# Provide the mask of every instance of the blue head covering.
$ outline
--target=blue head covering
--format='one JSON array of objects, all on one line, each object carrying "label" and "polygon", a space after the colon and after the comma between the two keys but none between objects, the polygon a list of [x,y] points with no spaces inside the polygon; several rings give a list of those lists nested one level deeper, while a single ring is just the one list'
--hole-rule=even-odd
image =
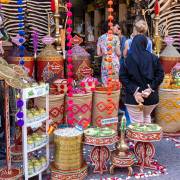
[{"label": "blue head covering", "polygon": [[138,35],[134,37],[132,43],[130,50],[130,52],[127,58],[127,68],[129,65],[129,72],[130,70],[133,75],[134,73],[133,74],[134,69],[133,66],[131,67],[132,64],[136,65],[141,76],[143,76],[144,79],[152,81],[151,80],[153,79],[154,75],[154,61],[157,60],[157,57],[148,51],[146,50],[148,42],[147,38],[143,35]]}]

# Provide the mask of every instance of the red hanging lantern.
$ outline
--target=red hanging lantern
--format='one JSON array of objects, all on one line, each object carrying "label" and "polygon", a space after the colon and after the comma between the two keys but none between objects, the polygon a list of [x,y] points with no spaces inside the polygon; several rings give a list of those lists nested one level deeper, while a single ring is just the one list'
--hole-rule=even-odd
[{"label": "red hanging lantern", "polygon": [[55,12],[55,0],[51,0],[51,8],[52,12]]},{"label": "red hanging lantern", "polygon": [[154,11],[156,16],[159,15],[160,11],[160,8],[158,0],[155,1]]}]

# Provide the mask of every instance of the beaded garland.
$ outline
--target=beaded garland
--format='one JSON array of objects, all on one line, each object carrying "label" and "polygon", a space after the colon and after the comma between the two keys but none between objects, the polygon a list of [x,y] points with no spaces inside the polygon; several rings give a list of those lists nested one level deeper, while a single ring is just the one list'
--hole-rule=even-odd
[{"label": "beaded garland", "polygon": [[72,49],[71,51],[72,45],[71,41],[72,37],[72,34],[71,36],[72,30],[72,11],[71,13],[72,4],[70,0],[68,0],[67,5],[68,12],[67,13],[68,18],[67,23],[67,42],[68,40],[67,45],[68,49],[67,56],[67,68],[68,72],[67,85],[68,90],[67,91],[68,100],[67,105],[68,103],[67,112],[68,110],[67,117],[67,123],[71,125],[73,124],[74,115],[72,111],[73,109],[73,99],[72,101],[73,94],[72,89],[73,91],[73,77],[72,79],[73,74],[72,69],[73,69],[72,58]]},{"label": "beaded garland", "polygon": [[[19,44],[20,58],[19,65],[24,66],[25,61],[24,60],[24,52],[25,48],[23,44],[24,42],[24,37],[25,33],[23,29],[23,25],[22,21],[24,18],[23,14],[23,10],[22,6],[23,4],[23,0],[17,0],[18,10],[18,15],[19,25],[18,23],[19,31],[18,30],[19,38]],[[23,108],[24,103],[19,94],[17,97],[17,101],[16,103],[17,107],[19,110],[16,115],[17,120],[17,124],[20,128],[21,127],[24,125],[24,115],[22,111],[22,106]]]},{"label": "beaded garland", "polygon": [[[109,28],[108,33],[108,39],[107,48],[108,58],[105,60],[109,63],[108,68],[108,76],[109,74],[108,81],[108,86],[107,95],[110,96],[112,93],[112,87],[113,89],[112,81],[112,77],[109,76],[111,76],[113,72],[112,71],[112,46],[113,34],[112,29],[113,23],[112,23],[114,19],[113,14],[112,16],[113,10],[112,6],[113,4],[113,0],[108,0],[108,14],[109,12],[108,19],[108,24]],[[107,98],[108,104],[107,106],[110,108],[108,108],[108,112],[107,112],[109,115],[112,114],[112,108],[109,106],[112,106],[112,103],[113,99],[109,97],[108,100]]]}]

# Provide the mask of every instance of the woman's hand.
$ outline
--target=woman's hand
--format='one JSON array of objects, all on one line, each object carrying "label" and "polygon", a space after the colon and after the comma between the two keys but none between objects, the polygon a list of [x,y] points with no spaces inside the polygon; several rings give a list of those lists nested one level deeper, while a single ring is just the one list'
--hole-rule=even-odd
[{"label": "woman's hand", "polygon": [[144,98],[148,98],[152,91],[150,88],[148,88],[143,91],[142,92],[142,97]]},{"label": "woman's hand", "polygon": [[143,93],[138,92],[137,93],[136,92],[134,96],[136,101],[139,105],[140,104],[144,102],[144,100],[142,94]]}]

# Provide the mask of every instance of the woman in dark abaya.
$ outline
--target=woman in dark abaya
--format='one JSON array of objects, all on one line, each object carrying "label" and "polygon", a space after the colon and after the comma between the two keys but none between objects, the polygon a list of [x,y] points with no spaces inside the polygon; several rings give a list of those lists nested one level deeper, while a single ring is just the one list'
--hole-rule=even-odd
[{"label": "woman in dark abaya", "polygon": [[148,43],[147,38],[143,35],[138,35],[133,38],[130,52],[122,65],[120,69],[120,79],[122,83],[125,87],[125,103],[128,110],[131,121],[132,122],[147,123],[151,123],[151,113],[157,105],[159,101],[158,92],[158,86],[162,83],[164,76],[164,72],[159,61],[158,57],[146,50],[147,44]]}]

